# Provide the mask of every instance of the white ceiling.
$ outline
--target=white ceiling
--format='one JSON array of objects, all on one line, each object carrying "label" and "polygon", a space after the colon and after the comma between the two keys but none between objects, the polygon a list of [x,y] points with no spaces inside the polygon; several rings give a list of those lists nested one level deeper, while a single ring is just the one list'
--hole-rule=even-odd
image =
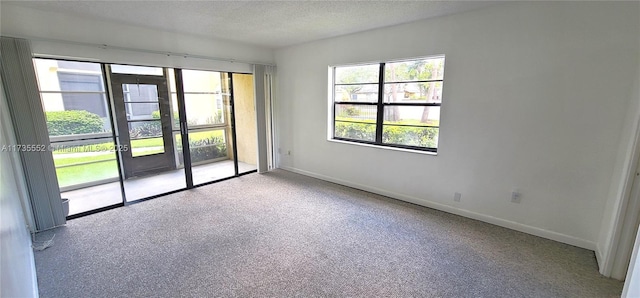
[{"label": "white ceiling", "polygon": [[271,1],[93,1],[2,1],[42,10],[66,13],[97,19],[147,27],[167,31],[213,38],[218,38],[267,47],[276,48],[383,27],[482,8],[495,3],[479,1]]}]

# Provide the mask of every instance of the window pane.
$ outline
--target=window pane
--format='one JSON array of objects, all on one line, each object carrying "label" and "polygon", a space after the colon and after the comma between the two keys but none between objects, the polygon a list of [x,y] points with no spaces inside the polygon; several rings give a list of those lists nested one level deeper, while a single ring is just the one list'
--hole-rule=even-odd
[{"label": "window pane", "polygon": [[110,122],[104,94],[84,94],[52,93],[42,93],[41,97],[50,136],[56,136],[86,134],[97,133],[111,132]]},{"label": "window pane", "polygon": [[221,93],[221,77],[219,72],[204,71],[188,70],[182,70],[183,78],[183,84],[184,92],[202,92],[217,93]]},{"label": "window pane", "polygon": [[359,102],[377,102],[378,98],[378,84],[363,84],[359,85],[335,85],[335,93],[334,97],[336,102],[350,101]]},{"label": "window pane", "polygon": [[444,57],[437,58],[418,60],[390,63],[385,63],[385,81],[388,82],[411,81],[430,80],[442,80],[444,71]]},{"label": "window pane", "polygon": [[[192,164],[203,163],[217,159],[224,158],[228,156],[224,129],[215,129],[217,130],[212,130],[193,132],[189,132],[189,144]],[[181,160],[183,160],[181,148],[179,154]]]},{"label": "window pane", "polygon": [[99,63],[73,62],[52,60],[50,59],[34,59],[34,64],[38,80],[40,91],[73,91],[102,92],[105,90],[103,86],[103,80],[101,68]]},{"label": "window pane", "polygon": [[141,120],[160,119],[159,104],[157,103],[125,103],[126,111],[128,120]]},{"label": "window pane", "polygon": [[53,104],[44,105],[47,128],[51,137],[56,136],[76,135],[85,134],[94,134],[98,133],[111,132],[111,129],[108,117],[101,117],[98,115],[85,110],[59,110],[47,111],[46,107],[56,106]]},{"label": "window pane", "polygon": [[173,68],[169,68],[168,71],[169,88],[169,92],[172,93],[176,93],[177,91],[176,83],[175,78],[175,72]]},{"label": "window pane", "polygon": [[177,94],[172,92],[171,97],[171,109],[173,114],[172,129],[175,130],[179,130],[180,128],[179,110],[177,102]]},{"label": "window pane", "polygon": [[69,145],[75,143],[64,143],[52,144],[55,148],[52,152],[57,173],[57,177],[60,187],[64,187],[109,179],[118,178],[118,172],[113,142],[105,140],[99,140],[80,145]]},{"label": "window pane", "polygon": [[376,128],[375,124],[359,123],[347,122],[335,121],[334,136],[337,138],[345,138],[350,139],[367,141],[374,142],[375,140],[375,134]]},{"label": "window pane", "polygon": [[102,79],[101,74],[84,74],[72,73],[58,72],[58,77],[60,89],[62,91],[92,92],[103,92]]},{"label": "window pane", "polygon": [[377,83],[379,79],[379,64],[372,64],[370,65],[349,66],[341,67],[335,67],[335,84],[341,84],[364,83]]},{"label": "window pane", "polygon": [[215,95],[211,94],[185,94],[185,106],[188,126],[190,127],[202,125],[207,125],[224,124],[224,116],[222,106],[222,96],[218,94]]},{"label": "window pane", "polygon": [[164,145],[162,136],[157,138],[151,138],[145,139],[131,140],[131,144],[132,156],[135,157],[148,155],[160,153],[164,153]]},{"label": "window pane", "polygon": [[112,64],[111,67],[111,73],[129,74],[146,75],[150,75],[163,76],[163,69],[159,67],[132,66],[130,65],[120,65]]},{"label": "window pane", "polygon": [[162,128],[161,121],[159,120],[157,121],[134,121],[129,123],[129,132],[131,140],[136,139],[153,137],[162,136]]},{"label": "window pane", "polygon": [[384,111],[384,124],[393,124],[419,126],[439,126],[440,107],[436,106],[385,106]]},{"label": "window pane", "polygon": [[335,119],[341,121],[349,121],[362,122],[375,123],[377,115],[377,110],[376,106],[372,105],[361,105],[339,104],[335,104]]},{"label": "window pane", "polygon": [[144,84],[124,84],[122,85],[124,96],[124,102],[158,102],[158,91],[156,85]]},{"label": "window pane", "polygon": [[383,128],[383,136],[382,141],[386,144],[394,144],[410,146],[437,148],[438,140],[438,135],[439,129],[437,128],[418,127],[406,126],[384,125]]},{"label": "window pane", "polygon": [[[67,61],[59,60],[58,59],[57,64],[60,70],[74,70],[74,71],[78,70],[82,71],[101,72],[101,68],[99,63],[78,62],[76,61]],[[44,59],[37,59],[40,60],[46,60]],[[51,61],[56,61],[54,60],[48,60]]]},{"label": "window pane", "polygon": [[46,94],[56,96],[57,95],[62,97],[62,103],[65,111],[72,110],[83,110],[97,115],[104,119],[108,118],[108,108],[107,110],[105,95],[103,94],[79,93],[61,93],[57,94],[53,93]]},{"label": "window pane", "polygon": [[441,103],[442,99],[442,82],[426,82],[424,83],[409,83],[385,84],[385,91],[384,102],[420,103]]}]

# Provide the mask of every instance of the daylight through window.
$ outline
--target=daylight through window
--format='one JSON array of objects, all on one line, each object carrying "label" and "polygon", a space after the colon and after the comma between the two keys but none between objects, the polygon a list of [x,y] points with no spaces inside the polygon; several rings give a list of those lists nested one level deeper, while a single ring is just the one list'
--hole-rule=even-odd
[{"label": "daylight through window", "polygon": [[439,56],[416,60],[345,66],[337,66],[333,68],[333,139],[400,148],[437,152],[444,71],[444,56]]}]

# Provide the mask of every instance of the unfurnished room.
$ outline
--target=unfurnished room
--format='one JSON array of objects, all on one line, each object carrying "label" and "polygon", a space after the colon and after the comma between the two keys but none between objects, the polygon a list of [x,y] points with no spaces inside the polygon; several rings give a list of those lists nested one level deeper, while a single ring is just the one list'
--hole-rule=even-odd
[{"label": "unfurnished room", "polygon": [[0,203],[0,297],[640,297],[640,1],[46,1],[1,1],[0,6]]}]

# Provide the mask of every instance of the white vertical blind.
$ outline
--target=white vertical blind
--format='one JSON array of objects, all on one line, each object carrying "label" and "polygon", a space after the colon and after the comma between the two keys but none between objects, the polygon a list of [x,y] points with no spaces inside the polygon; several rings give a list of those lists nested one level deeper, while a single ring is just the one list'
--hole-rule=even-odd
[{"label": "white vertical blind", "polygon": [[276,67],[261,65],[254,65],[254,82],[256,114],[258,145],[258,173],[262,173],[267,172],[273,165],[272,140],[271,109],[272,93],[273,75]]},{"label": "white vertical blind", "polygon": [[38,89],[32,58],[32,54],[29,42],[23,39],[1,37],[0,42],[1,49],[0,56],[0,70],[18,145],[40,145],[43,150],[29,152],[24,150],[19,151],[36,226],[36,230],[44,230],[65,224],[65,220],[52,154],[48,149],[50,144],[46,122]]}]

